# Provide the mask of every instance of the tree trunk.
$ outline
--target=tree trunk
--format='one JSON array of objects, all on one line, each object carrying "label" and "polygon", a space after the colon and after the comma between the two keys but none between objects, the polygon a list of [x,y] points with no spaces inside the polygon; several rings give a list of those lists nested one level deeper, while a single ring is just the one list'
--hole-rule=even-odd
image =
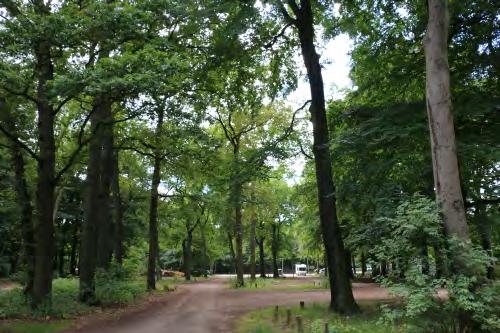
[{"label": "tree trunk", "polygon": [[71,245],[69,269],[70,274],[74,276],[75,274],[76,276],[77,259],[78,239],[78,228],[79,222],[76,218],[73,222]]},{"label": "tree trunk", "polygon": [[353,279],[356,275],[356,262],[355,255],[352,255],[351,267],[352,267],[351,271],[352,273],[352,277]]},{"label": "tree trunk", "polygon": [[[252,214],[250,218],[250,271],[251,279],[255,281],[256,275],[256,230],[257,218],[255,210],[255,207],[252,207]],[[251,197],[254,197],[253,193]]]},{"label": "tree trunk", "polygon": [[59,277],[64,277],[65,275],[64,265],[65,249],[65,244],[62,240],[59,248],[58,261],[58,271]]},{"label": "tree trunk", "polygon": [[148,290],[152,290],[156,289],[155,280],[157,256],[158,240],[158,215],[158,189],[161,178],[160,174],[161,164],[161,159],[155,156],[154,162],[151,193],[150,200],[149,225],[149,246],[148,259],[147,282],[147,286]]},{"label": "tree trunk", "polygon": [[158,257],[159,253],[158,236],[158,199],[159,201],[158,189],[161,179],[161,162],[162,158],[159,145],[164,121],[164,110],[161,105],[157,110],[157,115],[158,117],[155,132],[155,148],[153,166],[152,183],[150,200],[149,223],[149,246],[148,259],[147,282],[147,286],[148,290],[154,290],[156,287],[156,282],[155,280]]},{"label": "tree trunk", "polygon": [[[492,230],[492,226],[487,215],[486,208],[486,204],[479,203],[475,207],[474,219],[476,224],[477,229],[480,239],[482,248],[489,256],[493,257],[492,242],[491,236]],[[487,267],[487,279],[494,279],[494,262],[491,262]]]},{"label": "tree trunk", "polygon": [[428,121],[429,125],[436,198],[443,218],[445,234],[449,237],[457,237],[463,240],[469,241],[469,232],[467,224],[460,182],[460,178],[457,158],[450,86],[450,78],[447,47],[449,19],[448,15],[447,0],[428,0],[429,17],[425,39],[426,77],[426,90]]},{"label": "tree trunk", "polygon": [[120,265],[122,264],[123,260],[124,251],[123,246],[123,207],[120,189],[119,180],[119,157],[118,152],[119,151],[115,150],[113,161],[114,168],[113,166],[112,192],[112,196],[114,216],[114,251],[115,261]]},{"label": "tree trunk", "polygon": [[350,279],[354,278],[352,263],[351,259],[351,255],[350,251],[346,249],[345,254],[345,259],[346,263],[347,273],[350,278]]},{"label": "tree trunk", "polygon": [[192,270],[192,230],[190,231],[188,230],[186,238],[183,242],[184,271],[186,280],[189,281],[191,280]]},{"label": "tree trunk", "polygon": [[273,274],[273,278],[279,278],[278,266],[277,259],[279,248],[279,226],[277,226],[275,222],[272,225],[272,235],[271,250],[272,254]]},{"label": "tree trunk", "polygon": [[230,254],[232,259],[234,272],[236,272],[236,255],[235,253],[233,241],[232,237],[231,232],[227,232],[228,240],[228,247],[229,245]]},{"label": "tree trunk", "polygon": [[82,302],[91,303],[95,301],[94,296],[95,287],[94,282],[94,277],[99,258],[101,266],[104,260],[102,254],[98,255],[101,249],[97,246],[103,246],[104,239],[100,234],[104,229],[103,225],[107,225],[107,222],[102,222],[107,217],[109,205],[109,199],[105,198],[106,192],[103,188],[101,179],[103,163],[102,155],[103,149],[103,134],[105,117],[107,116],[106,108],[111,107],[111,102],[102,96],[96,96],[93,101],[93,110],[90,118],[91,124],[91,131],[94,136],[89,144],[89,158],[87,170],[87,187],[85,215],[82,231],[80,258],[80,299]]},{"label": "tree trunk", "polygon": [[113,127],[112,104],[109,99],[105,99],[101,109],[102,113],[103,121],[101,137],[100,176],[99,200],[101,209],[100,212],[98,230],[98,246],[96,267],[107,270],[111,262],[113,246],[112,219],[111,194],[111,184],[114,172]]},{"label": "tree trunk", "polygon": [[231,192],[229,200],[234,210],[235,216],[234,230],[235,240],[235,255],[236,281],[237,288],[244,286],[244,278],[243,255],[243,237],[242,214],[242,204],[241,206],[242,188],[243,184],[239,180],[239,148],[234,146],[233,167],[233,173],[231,179],[232,181]]},{"label": "tree trunk", "polygon": [[264,237],[260,237],[260,241],[258,241],[259,249],[259,259],[260,277],[262,278],[266,278],[265,258],[264,245]]},{"label": "tree trunk", "polygon": [[206,223],[205,223],[201,225],[200,226],[201,246],[202,260],[204,272],[203,273],[206,278],[207,276],[206,270],[210,269],[211,264],[210,266],[209,257],[207,251],[207,247],[206,236],[205,231]]},{"label": "tree trunk", "polygon": [[360,259],[361,263],[361,267],[362,277],[364,277],[367,271],[366,257],[364,251],[361,251],[361,257]]},{"label": "tree trunk", "polygon": [[[54,133],[55,113],[49,98],[48,84],[53,78],[54,69],[50,52],[51,42],[47,39],[41,38],[34,44],[35,62],[35,75],[37,82],[36,92],[38,115],[38,122],[37,126],[38,134],[39,157],[37,171],[38,177],[36,189],[36,221],[34,237],[35,241],[35,263],[33,289],[31,304],[34,309],[42,305],[50,305],[52,286],[54,247],[54,232],[53,215],[55,199],[55,140]],[[34,6],[36,14],[42,16],[50,15],[50,9],[40,0],[35,0]]]},{"label": "tree trunk", "polygon": [[301,9],[296,9],[296,19],[295,24],[298,30],[302,54],[309,80],[311,96],[311,103],[310,110],[313,129],[314,142],[313,147],[318,191],[319,209],[322,234],[327,256],[331,294],[330,309],[340,313],[352,313],[360,311],[354,300],[352,289],[346,265],[344,245],[337,216],[335,197],[335,190],[332,173],[332,163],[330,155],[329,134],[325,105],[324,88],[320,62],[314,43],[314,33],[313,14],[310,0],[301,0]]}]

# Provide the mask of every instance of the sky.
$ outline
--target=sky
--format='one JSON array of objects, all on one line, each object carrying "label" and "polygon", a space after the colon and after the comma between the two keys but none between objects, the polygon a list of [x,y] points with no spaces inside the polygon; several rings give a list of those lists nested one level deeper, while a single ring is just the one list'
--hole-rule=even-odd
[{"label": "sky", "polygon": [[[320,60],[322,64],[323,68],[322,74],[325,87],[325,96],[327,100],[332,99],[341,99],[345,94],[345,90],[352,88],[352,83],[349,78],[350,64],[350,52],[353,46],[353,43],[346,34],[342,34],[327,42],[317,50],[320,55]],[[305,68],[301,72],[301,78],[299,81],[298,88],[288,96],[287,101],[293,109],[297,109],[310,99],[310,94],[309,85],[305,77]],[[298,156],[293,158],[290,164],[293,173],[293,177],[287,180],[290,185],[299,182],[305,162],[304,156]],[[295,61],[297,62],[299,68],[304,68],[303,62],[300,54],[297,54]]]}]

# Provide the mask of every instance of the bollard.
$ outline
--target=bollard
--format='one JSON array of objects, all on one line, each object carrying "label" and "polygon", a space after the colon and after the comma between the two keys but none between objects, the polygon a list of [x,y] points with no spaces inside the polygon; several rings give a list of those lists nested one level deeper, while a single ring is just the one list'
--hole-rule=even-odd
[{"label": "bollard", "polygon": [[274,321],[276,322],[278,321],[279,313],[279,307],[277,304],[275,307],[274,317]]},{"label": "bollard", "polygon": [[298,315],[300,316],[296,316],[297,326],[297,332],[300,333],[304,333],[303,323],[302,320],[302,316]]},{"label": "bollard", "polygon": [[324,333],[329,333],[329,325],[330,324],[326,323],[324,325]]},{"label": "bollard", "polygon": [[303,309],[304,309],[305,305],[305,302],[304,301],[300,301],[300,308]]},{"label": "bollard", "polygon": [[288,308],[286,311],[287,317],[287,326],[290,326],[291,322],[291,309]]}]

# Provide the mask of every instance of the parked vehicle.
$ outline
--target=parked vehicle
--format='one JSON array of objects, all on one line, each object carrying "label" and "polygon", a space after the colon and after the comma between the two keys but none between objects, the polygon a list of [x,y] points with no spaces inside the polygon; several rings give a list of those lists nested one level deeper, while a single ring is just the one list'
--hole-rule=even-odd
[{"label": "parked vehicle", "polygon": [[295,275],[300,276],[306,276],[307,274],[307,266],[304,264],[295,264]]}]

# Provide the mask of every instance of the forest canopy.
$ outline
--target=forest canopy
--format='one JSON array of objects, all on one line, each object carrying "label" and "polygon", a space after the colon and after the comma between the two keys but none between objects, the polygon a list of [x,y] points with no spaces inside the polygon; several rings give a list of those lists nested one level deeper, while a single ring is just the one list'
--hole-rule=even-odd
[{"label": "forest canopy", "polygon": [[[358,275],[367,276],[407,297],[399,310],[386,309],[386,320],[406,320],[422,332],[493,332],[500,328],[498,274],[500,195],[500,8],[494,0],[454,1],[265,0],[249,1],[219,0],[62,1],[0,0],[0,276],[23,284],[21,301],[34,312],[51,314],[54,278],[78,278],[78,302],[91,306],[103,304],[102,280],[123,281],[133,276],[145,282],[138,289],[155,290],[163,271],[182,271],[186,279],[216,273],[235,273],[235,288],[271,273],[276,279],[294,263],[307,261],[318,270],[325,269],[331,294],[330,310],[345,314],[359,313],[350,282]],[[351,39],[350,90],[334,95],[325,86],[324,44],[340,36]],[[290,99],[300,85],[309,97],[297,103]],[[448,301],[441,302],[433,296],[443,287],[448,291]]]}]

